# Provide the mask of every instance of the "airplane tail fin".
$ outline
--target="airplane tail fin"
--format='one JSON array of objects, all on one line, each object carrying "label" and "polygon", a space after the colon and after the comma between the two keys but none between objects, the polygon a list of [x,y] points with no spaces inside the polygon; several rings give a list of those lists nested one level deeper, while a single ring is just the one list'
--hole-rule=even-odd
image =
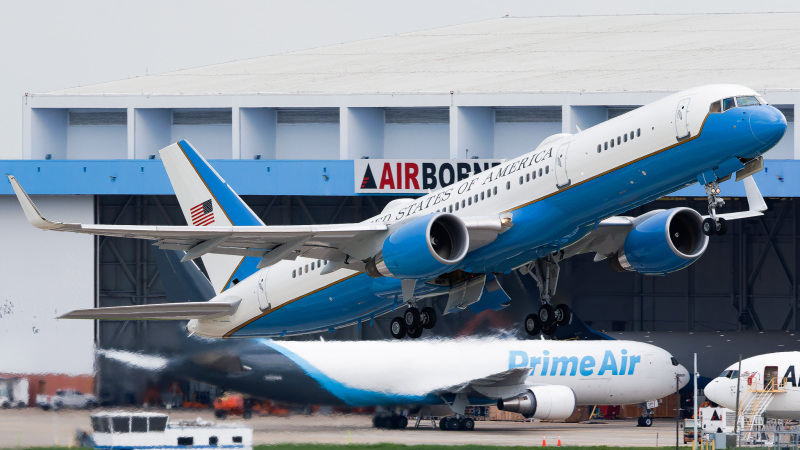
[{"label": "airplane tail fin", "polygon": [[[199,153],[186,140],[182,140],[159,151],[160,155],[188,225],[197,226],[255,226],[264,225],[257,215],[253,212],[227,183]],[[215,292],[219,294],[228,288],[233,283],[237,282],[256,272],[259,258],[217,254],[204,254],[202,258]]]}]

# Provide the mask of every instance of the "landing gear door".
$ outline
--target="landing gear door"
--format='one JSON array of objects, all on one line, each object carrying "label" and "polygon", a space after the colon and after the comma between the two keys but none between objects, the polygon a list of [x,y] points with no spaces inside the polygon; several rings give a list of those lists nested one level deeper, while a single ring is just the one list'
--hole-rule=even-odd
[{"label": "landing gear door", "polygon": [[558,148],[555,161],[555,166],[556,184],[559,189],[569,186],[571,182],[568,176],[566,165],[567,153],[570,143],[565,143]]},{"label": "landing gear door", "polygon": [[677,106],[675,116],[676,138],[680,140],[688,138],[690,135],[688,117],[688,107],[690,102],[690,98],[681,99]]},{"label": "landing gear door", "polygon": [[265,268],[260,271],[258,277],[257,292],[257,296],[259,304],[259,308],[263,311],[270,309],[270,305],[268,301],[266,281],[269,268]]}]

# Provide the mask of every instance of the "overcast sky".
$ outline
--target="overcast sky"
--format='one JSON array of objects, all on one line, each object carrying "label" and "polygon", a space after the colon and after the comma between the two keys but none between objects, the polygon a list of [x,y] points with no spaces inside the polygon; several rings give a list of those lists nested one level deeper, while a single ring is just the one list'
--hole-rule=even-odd
[{"label": "overcast sky", "polygon": [[526,0],[332,0],[127,0],[0,0],[0,160],[21,158],[22,98],[25,92],[42,92],[267,55],[308,48],[489,19],[504,16],[570,15],[800,11],[800,2],[789,0],[754,2],[747,0],[675,0],[656,2],[633,0],[562,0],[558,2]]}]

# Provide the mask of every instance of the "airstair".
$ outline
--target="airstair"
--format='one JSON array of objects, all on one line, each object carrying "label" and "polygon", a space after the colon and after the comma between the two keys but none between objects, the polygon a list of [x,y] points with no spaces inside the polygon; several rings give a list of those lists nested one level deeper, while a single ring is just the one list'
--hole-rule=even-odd
[{"label": "airstair", "polygon": [[739,428],[741,435],[745,442],[752,443],[764,442],[767,438],[767,431],[764,420],[764,413],[776,395],[779,395],[786,392],[783,388],[785,381],[777,378],[771,378],[762,382],[758,373],[747,376],[747,386],[740,403],[739,418]]}]

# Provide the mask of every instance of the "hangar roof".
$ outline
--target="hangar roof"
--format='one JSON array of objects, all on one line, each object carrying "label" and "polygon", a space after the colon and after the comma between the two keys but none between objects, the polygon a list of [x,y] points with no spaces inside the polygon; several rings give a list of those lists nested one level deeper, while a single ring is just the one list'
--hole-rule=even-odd
[{"label": "hangar roof", "polygon": [[800,76],[800,13],[760,13],[748,14],[638,15],[618,16],[503,18],[299,51],[57,91],[43,95],[125,95],[368,94],[493,93],[671,91],[709,83],[740,83],[760,91],[795,90]]}]

